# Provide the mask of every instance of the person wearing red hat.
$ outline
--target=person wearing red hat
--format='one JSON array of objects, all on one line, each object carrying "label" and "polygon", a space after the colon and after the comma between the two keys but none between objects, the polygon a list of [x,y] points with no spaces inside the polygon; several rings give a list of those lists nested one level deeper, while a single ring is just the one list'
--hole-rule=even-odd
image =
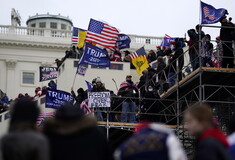
[{"label": "person wearing red hat", "polygon": [[36,99],[40,97],[42,93],[41,88],[42,87],[37,87],[35,90],[35,94],[34,98]]}]

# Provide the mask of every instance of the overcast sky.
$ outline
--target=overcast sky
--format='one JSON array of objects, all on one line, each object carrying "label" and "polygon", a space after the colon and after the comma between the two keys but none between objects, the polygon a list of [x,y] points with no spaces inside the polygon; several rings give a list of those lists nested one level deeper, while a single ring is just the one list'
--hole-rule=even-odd
[{"label": "overcast sky", "polygon": [[[10,25],[10,18],[11,8],[14,8],[19,11],[23,21],[23,27],[28,17],[37,14],[44,14],[48,12],[52,14],[57,14],[59,13],[64,16],[69,16],[72,20],[75,26],[82,28],[87,29],[90,17],[92,18],[105,21],[119,29],[122,33],[155,36],[163,36],[167,34],[174,37],[179,36],[183,37],[187,30],[194,27],[199,21],[199,0],[115,0],[117,1],[111,0],[1,0],[0,11],[0,25]],[[226,8],[230,15],[228,16],[234,17],[234,23],[235,21],[235,0],[205,0],[203,1],[210,4],[217,8]],[[210,34],[214,37],[219,34],[219,29],[204,29],[205,32]]]}]

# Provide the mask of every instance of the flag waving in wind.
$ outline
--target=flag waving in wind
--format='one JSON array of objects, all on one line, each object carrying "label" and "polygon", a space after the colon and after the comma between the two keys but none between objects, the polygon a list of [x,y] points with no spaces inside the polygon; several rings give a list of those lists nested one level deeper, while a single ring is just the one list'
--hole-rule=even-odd
[{"label": "flag waving in wind", "polygon": [[78,43],[78,33],[79,29],[77,27],[73,27],[72,38],[72,45],[77,45]]},{"label": "flag waving in wind", "polygon": [[201,2],[201,24],[210,24],[217,23],[221,17],[222,17],[229,13],[228,12],[226,9],[222,8],[217,9],[214,7],[210,5],[203,2]]},{"label": "flag waving in wind", "polygon": [[148,70],[146,69],[150,66],[149,65],[145,51],[144,47],[143,47],[139,49],[135,52],[130,55],[131,61],[134,66],[135,66],[136,70],[139,75],[142,75],[142,73],[144,70]]},{"label": "flag waving in wind", "polygon": [[174,43],[175,39],[176,38],[173,38],[170,36],[166,34],[165,33],[164,39],[162,41],[161,45],[159,46],[164,47],[170,48],[170,42],[173,41]]},{"label": "flag waving in wind", "polygon": [[116,28],[102,22],[92,19],[91,18],[87,33],[86,37],[86,41],[95,43],[107,48],[114,48],[116,45],[116,40],[117,42],[119,32]]}]

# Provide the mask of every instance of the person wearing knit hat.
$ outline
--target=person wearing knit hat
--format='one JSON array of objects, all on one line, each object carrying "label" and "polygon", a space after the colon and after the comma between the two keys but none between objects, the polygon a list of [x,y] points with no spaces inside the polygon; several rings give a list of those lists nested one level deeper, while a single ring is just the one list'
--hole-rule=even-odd
[{"label": "person wearing knit hat", "polygon": [[7,160],[33,160],[31,159],[40,160],[49,160],[49,147],[47,139],[43,135],[37,131],[36,127],[36,123],[39,112],[39,109],[36,103],[29,98],[25,97],[19,99],[13,104],[11,112],[11,117],[10,122],[9,133],[3,136],[0,143],[1,144],[0,149],[1,147],[0,154],[0,159]]},{"label": "person wearing knit hat", "polygon": [[97,127],[97,123],[94,117],[90,115],[86,115],[80,107],[79,105],[65,104],[57,110],[53,119],[50,119],[45,122],[44,133],[47,137],[50,143],[51,159],[52,160],[108,160],[112,159],[110,157],[112,156],[108,146],[107,141],[105,134],[101,129]]}]

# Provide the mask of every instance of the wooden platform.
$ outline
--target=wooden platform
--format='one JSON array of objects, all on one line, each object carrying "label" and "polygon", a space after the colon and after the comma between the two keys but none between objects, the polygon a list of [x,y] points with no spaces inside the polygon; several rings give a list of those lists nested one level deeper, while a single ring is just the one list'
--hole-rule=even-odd
[{"label": "wooden platform", "polygon": [[[188,75],[179,82],[179,84],[176,84],[169,89],[168,90],[168,91],[162,94],[161,95],[160,97],[164,99],[165,98],[166,98],[172,93],[176,91],[177,87],[179,87],[186,83],[187,82],[193,79],[194,78],[195,78],[199,77],[199,73],[204,72],[208,72],[208,77],[210,73],[217,73],[231,74],[231,73],[235,75],[235,68],[219,68],[205,67],[201,67],[203,68],[199,68],[192,72],[192,73]],[[220,77],[216,76],[217,77],[211,77],[215,79],[211,79],[206,82],[207,84],[211,84],[209,83],[212,82],[212,80],[216,80],[215,81],[223,78],[224,77]],[[195,83],[199,83],[199,80],[195,80],[194,84]],[[235,84],[235,79],[234,81],[234,86]],[[205,83],[205,82],[206,81],[202,82]],[[223,76],[222,74],[220,75]],[[204,76],[205,78],[205,75]]]},{"label": "wooden platform", "polygon": [[[108,126],[113,127],[122,127],[129,128],[133,128],[137,125],[139,124],[137,123],[129,123],[115,122],[108,122]],[[98,124],[98,125],[105,126],[107,125],[107,122],[103,121],[99,121]],[[163,125],[169,128],[176,129],[177,127],[177,125]]]}]

